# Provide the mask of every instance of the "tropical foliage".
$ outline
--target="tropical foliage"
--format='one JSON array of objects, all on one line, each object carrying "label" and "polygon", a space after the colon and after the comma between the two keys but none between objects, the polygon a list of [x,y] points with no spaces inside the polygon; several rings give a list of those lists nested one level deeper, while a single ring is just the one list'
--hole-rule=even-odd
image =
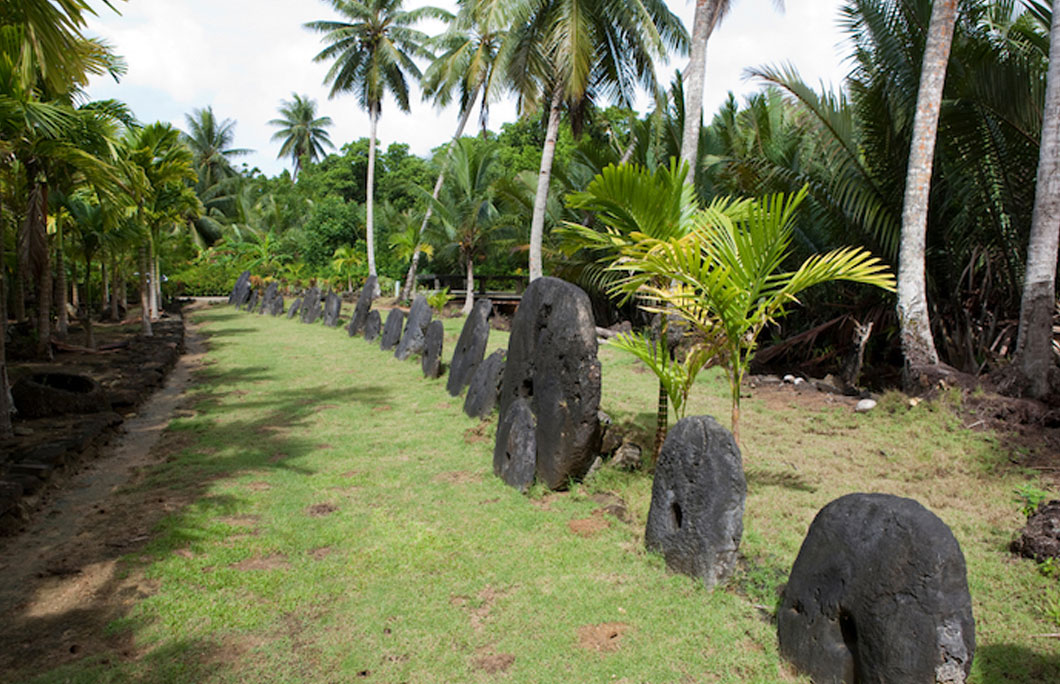
[{"label": "tropical foliage", "polygon": [[809,258],[792,271],[783,271],[793,237],[793,217],[806,192],[787,197],[779,194],[746,205],[735,217],[712,206],[696,214],[692,230],[686,236],[661,239],[634,232],[634,243],[621,249],[621,256],[610,268],[623,276],[612,288],[615,292],[642,298],[648,311],[679,318],[690,327],[695,339],[692,348],[696,366],[704,364],[703,355],[722,366],[729,377],[732,403],[732,432],[739,442],[739,410],[742,382],[764,328],[784,316],[805,289],[831,280],[847,280],[894,290],[894,279],[880,261],[862,248],[842,248]]}]

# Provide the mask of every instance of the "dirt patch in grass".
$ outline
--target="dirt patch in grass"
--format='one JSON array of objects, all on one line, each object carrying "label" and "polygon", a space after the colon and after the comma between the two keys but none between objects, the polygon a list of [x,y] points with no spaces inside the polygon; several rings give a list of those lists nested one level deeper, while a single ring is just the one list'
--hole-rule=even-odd
[{"label": "dirt patch in grass", "polygon": [[481,481],[480,475],[466,471],[450,471],[437,474],[432,479],[433,482],[442,483],[447,483],[457,485],[464,485]]},{"label": "dirt patch in grass", "polygon": [[330,444],[326,443],[323,443],[315,445],[315,448],[319,450],[330,450],[334,447]]},{"label": "dirt patch in grass", "polygon": [[362,474],[361,471],[351,470],[340,474],[339,477],[346,478],[352,478],[360,476]]},{"label": "dirt patch in grass", "polygon": [[610,527],[609,521],[603,517],[602,513],[598,508],[591,517],[582,519],[573,519],[568,521],[568,526],[571,532],[578,536],[588,538]]},{"label": "dirt patch in grass", "polygon": [[464,442],[468,444],[474,444],[482,442],[487,439],[486,433],[488,429],[492,424],[492,421],[485,420],[474,426],[467,429],[464,433]]},{"label": "dirt patch in grass", "polygon": [[256,556],[234,564],[230,566],[234,569],[242,571],[258,571],[285,570],[291,568],[286,555],[279,553],[261,557]]},{"label": "dirt patch in grass", "polygon": [[194,553],[188,549],[184,548],[174,550],[173,554],[178,557],[186,559],[193,559],[196,557]]},{"label": "dirt patch in grass", "polygon": [[470,624],[475,632],[481,631],[484,623],[489,617],[494,604],[498,598],[504,597],[513,591],[514,587],[506,589],[497,589],[489,584],[476,595],[479,601],[479,606],[472,606],[472,601],[468,596],[458,595],[450,596],[450,604],[463,608],[468,611]]},{"label": "dirt patch in grass", "polygon": [[620,622],[610,622],[592,625],[585,625],[578,628],[577,641],[578,648],[604,653],[616,652],[621,647],[622,637],[631,629],[630,625]]},{"label": "dirt patch in grass", "polygon": [[531,500],[531,505],[543,511],[553,511],[554,509],[552,504],[570,495],[566,493],[549,492],[540,498]]},{"label": "dirt patch in grass", "polygon": [[250,491],[258,492],[267,491],[273,487],[269,483],[262,481],[256,481],[248,484],[247,487]]},{"label": "dirt patch in grass", "polygon": [[488,674],[498,674],[507,671],[514,663],[516,658],[515,655],[508,653],[488,653],[476,656],[472,661],[473,668],[484,672]]},{"label": "dirt patch in grass", "polygon": [[307,508],[305,514],[310,517],[324,517],[339,510],[337,506],[329,502],[322,502],[311,505]]},{"label": "dirt patch in grass", "polygon": [[325,546],[312,549],[308,551],[308,555],[315,560],[319,561],[323,560],[329,556],[334,552],[334,548],[330,546]]},{"label": "dirt patch in grass", "polygon": [[268,462],[272,464],[278,463],[288,458],[290,456],[286,453],[280,452],[276,452],[271,456],[269,457]]},{"label": "dirt patch in grass", "polygon": [[387,404],[376,406],[371,409],[373,413],[382,412],[392,410],[392,406]]}]

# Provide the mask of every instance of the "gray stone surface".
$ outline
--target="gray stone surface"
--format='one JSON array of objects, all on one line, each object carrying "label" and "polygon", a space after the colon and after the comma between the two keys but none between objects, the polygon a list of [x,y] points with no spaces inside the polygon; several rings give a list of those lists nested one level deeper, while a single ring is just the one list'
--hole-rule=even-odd
[{"label": "gray stone surface", "polygon": [[378,310],[373,310],[368,313],[364,327],[364,339],[368,341],[373,341],[379,336],[382,326],[382,321],[381,316]]},{"label": "gray stone surface", "polygon": [[302,323],[310,324],[315,323],[320,313],[321,292],[315,287],[311,287],[306,293],[302,303],[300,315]]},{"label": "gray stone surface", "polygon": [[378,287],[378,281],[376,276],[372,275],[366,281],[364,286],[361,291],[352,317],[347,327],[348,335],[352,337],[360,333],[366,325],[369,314],[374,297],[374,294]]},{"label": "gray stone surface", "polygon": [[497,433],[497,447],[494,452],[493,465],[494,473],[509,485],[525,493],[533,483],[536,469],[536,424],[529,402],[524,398],[518,398],[513,402],[498,424]]},{"label": "gray stone surface", "polygon": [[450,365],[447,383],[447,390],[451,396],[458,396],[471,379],[484,357],[490,331],[488,319],[492,311],[492,302],[488,299],[484,298],[476,301],[473,310],[466,320],[454,350]]},{"label": "gray stone surface", "polygon": [[425,377],[434,379],[442,375],[442,366],[441,359],[443,350],[444,332],[444,326],[441,320],[434,320],[428,325],[421,360],[421,366]]},{"label": "gray stone surface", "polygon": [[[577,480],[585,475],[599,452],[601,433],[598,416],[601,387],[601,374],[591,302],[585,292],[576,286],[556,278],[544,277],[533,281],[524,292],[517,312],[512,321],[508,352],[499,400],[499,408],[502,419],[513,402],[520,397],[527,399],[536,420],[537,478],[552,490],[566,488],[572,479]],[[498,441],[496,450],[504,446]]]},{"label": "gray stone surface", "polygon": [[638,444],[631,442],[624,442],[621,446],[616,449],[611,460],[611,465],[616,468],[623,470],[631,471],[639,469],[642,465],[642,449]]},{"label": "gray stone surface", "polygon": [[259,296],[256,289],[252,289],[248,300],[245,309],[249,313],[253,313],[254,310],[259,300]]},{"label": "gray stone surface", "polygon": [[501,383],[504,371],[506,351],[502,349],[497,349],[478,366],[469,383],[467,394],[465,398],[464,411],[471,418],[484,418],[490,414],[496,406],[500,391]]},{"label": "gray stone surface", "polygon": [[731,576],[736,564],[741,537],[746,487],[740,452],[730,432],[709,416],[691,416],[678,421],[670,430],[662,447],[655,471],[644,543],[648,549],[663,554],[670,570],[703,579],[706,588],[711,589]]},{"label": "gray stone surface", "polygon": [[245,270],[239,276],[229,296],[228,303],[239,307],[248,300],[250,293],[250,286],[249,282],[251,274],[249,270]]},{"label": "gray stone surface", "polygon": [[381,338],[381,349],[387,351],[396,347],[400,341],[405,321],[405,314],[401,309],[393,308],[388,314]]},{"label": "gray stone surface", "polygon": [[269,303],[269,308],[267,313],[271,316],[278,316],[284,312],[284,299],[282,295],[276,294]]},{"label": "gray stone surface", "polygon": [[421,354],[424,347],[426,331],[432,317],[432,311],[424,296],[417,294],[411,307],[403,336],[395,351],[395,359],[404,360],[413,354]]},{"label": "gray stone surface", "polygon": [[278,291],[278,283],[273,280],[267,287],[263,296],[261,305],[259,309],[259,314],[271,313],[274,299],[279,296]]},{"label": "gray stone surface", "polygon": [[326,327],[337,327],[339,322],[339,317],[341,313],[341,308],[342,300],[335,292],[328,292],[325,299],[323,322]]},{"label": "gray stone surface", "polygon": [[1019,537],[1010,544],[1010,551],[1039,562],[1045,562],[1049,559],[1060,559],[1060,500],[1051,500],[1039,503],[1037,508],[1027,519],[1027,523],[1021,531]]},{"label": "gray stone surface", "polygon": [[300,313],[301,307],[303,301],[303,297],[297,297],[292,304],[287,314],[287,318],[290,319],[294,317]]},{"label": "gray stone surface", "polygon": [[975,647],[974,626],[964,558],[956,540],[946,524],[914,500],[886,494],[855,493],[833,500],[817,514],[796,558],[777,613],[780,653],[817,682],[910,684],[925,682],[964,682],[970,671]]}]

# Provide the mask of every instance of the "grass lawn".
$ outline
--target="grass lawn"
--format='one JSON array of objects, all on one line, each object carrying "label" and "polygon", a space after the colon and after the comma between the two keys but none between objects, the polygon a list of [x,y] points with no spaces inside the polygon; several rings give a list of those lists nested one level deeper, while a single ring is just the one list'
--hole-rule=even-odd
[{"label": "grass lawn", "polygon": [[[661,558],[643,551],[643,531],[650,499],[651,475],[604,469],[568,493],[520,495],[492,475],[493,420],[478,425],[445,390],[445,379],[424,380],[417,360],[402,362],[344,331],[238,312],[224,305],[195,314],[210,347],[185,416],[173,420],[161,445],[170,456],[134,485],[135,495],[177,491],[185,502],[160,522],[147,545],[122,561],[123,574],[141,576],[150,594],[134,600],[108,630],[132,643],[126,654],[94,654],[50,671],[21,672],[33,682],[805,682],[778,658],[773,612],[777,595],[816,511],[838,496],[855,491],[885,492],[916,498],[950,525],[967,558],[978,642],[973,673],[975,682],[1060,682],[1060,640],[1033,636],[1058,630],[1048,613],[1060,609],[1059,584],[1004,550],[1023,518],[1012,491],[1035,476],[1010,465],[1004,443],[990,433],[967,431],[947,400],[911,407],[895,394],[868,415],[853,414],[849,406],[772,390],[745,399],[742,423],[748,490],[742,551],[747,560],[730,586],[708,594],[692,579],[667,573]],[[634,358],[604,346],[602,409],[650,445],[658,384]],[[707,373],[694,389],[688,414],[709,413],[729,422],[724,378]],[[464,319],[448,319],[445,358],[450,357]],[[621,497],[632,523],[602,511]],[[493,330],[488,352],[507,343],[507,335]]]}]

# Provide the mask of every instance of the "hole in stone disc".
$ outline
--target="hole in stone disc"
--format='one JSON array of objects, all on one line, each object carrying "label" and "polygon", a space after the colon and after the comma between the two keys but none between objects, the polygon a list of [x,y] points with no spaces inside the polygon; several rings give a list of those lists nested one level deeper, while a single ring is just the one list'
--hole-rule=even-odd
[{"label": "hole in stone disc", "polygon": [[857,669],[858,640],[857,627],[853,615],[844,609],[840,609],[839,616],[839,624],[843,641],[851,656],[851,660],[847,663],[849,671],[847,681],[858,682]]},{"label": "hole in stone disc", "polygon": [[679,529],[682,527],[683,517],[682,511],[679,503],[675,501],[671,505],[671,510],[672,520],[675,528]]}]

